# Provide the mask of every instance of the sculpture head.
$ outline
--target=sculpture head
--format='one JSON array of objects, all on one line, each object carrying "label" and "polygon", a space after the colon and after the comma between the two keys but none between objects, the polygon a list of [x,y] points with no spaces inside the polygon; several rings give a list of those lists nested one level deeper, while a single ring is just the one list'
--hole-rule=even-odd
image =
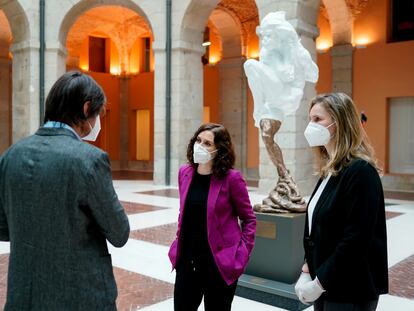
[{"label": "sculpture head", "polygon": [[273,12],[266,15],[261,22],[260,26],[256,27],[256,32],[259,37],[261,41],[262,48],[265,48],[271,50],[275,49],[278,50],[287,45],[291,45],[296,43],[299,39],[295,29],[290,23],[286,20],[284,11],[280,11],[276,12]]}]

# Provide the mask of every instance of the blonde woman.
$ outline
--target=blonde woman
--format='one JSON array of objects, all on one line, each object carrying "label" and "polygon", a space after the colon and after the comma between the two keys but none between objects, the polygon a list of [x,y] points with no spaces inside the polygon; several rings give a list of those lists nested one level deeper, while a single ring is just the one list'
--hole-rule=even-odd
[{"label": "blonde woman", "polygon": [[305,260],[301,275],[295,287],[296,292],[302,303],[314,303],[314,311],[376,310],[379,295],[388,293],[387,243],[385,213],[383,191],[374,155],[361,124],[360,119],[352,99],[344,93],[333,93],[316,96],[311,103],[309,115],[311,120],[304,133],[309,145],[316,150],[317,167],[320,178],[310,199],[308,206],[304,236]]}]

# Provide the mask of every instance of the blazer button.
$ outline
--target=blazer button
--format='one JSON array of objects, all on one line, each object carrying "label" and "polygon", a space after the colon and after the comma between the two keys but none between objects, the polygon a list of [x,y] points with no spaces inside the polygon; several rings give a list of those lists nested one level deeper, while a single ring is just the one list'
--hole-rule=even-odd
[{"label": "blazer button", "polygon": [[308,244],[311,248],[312,247],[314,246],[314,242],[313,241],[309,241]]}]

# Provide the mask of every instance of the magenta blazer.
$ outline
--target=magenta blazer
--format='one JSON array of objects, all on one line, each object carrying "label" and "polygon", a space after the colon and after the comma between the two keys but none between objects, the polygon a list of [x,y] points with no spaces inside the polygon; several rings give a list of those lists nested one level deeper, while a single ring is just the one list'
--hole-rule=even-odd
[{"label": "magenta blazer", "polygon": [[[256,217],[253,211],[249,198],[245,182],[239,171],[231,169],[226,176],[220,179],[212,175],[207,204],[207,221],[208,241],[215,261],[220,272],[227,284],[231,284],[238,279],[244,271],[247,264],[254,245],[256,226]],[[169,256],[173,270],[180,255],[180,248],[181,244],[180,233],[187,194],[193,177],[194,169],[191,165],[187,164],[180,167],[178,179],[179,183],[180,205],[180,211],[178,219],[178,226],[176,237],[171,246],[169,252]]]}]

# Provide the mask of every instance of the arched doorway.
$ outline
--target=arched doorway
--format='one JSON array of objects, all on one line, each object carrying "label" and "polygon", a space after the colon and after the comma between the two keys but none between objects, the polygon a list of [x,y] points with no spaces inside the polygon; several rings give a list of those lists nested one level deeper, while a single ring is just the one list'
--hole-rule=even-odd
[{"label": "arched doorway", "polygon": [[30,28],[26,14],[19,2],[15,0],[0,3],[0,57],[1,61],[0,86],[0,131],[2,134],[0,138],[0,153],[14,142],[32,133],[38,128],[39,122],[39,116],[38,93],[36,69],[28,65],[37,55],[38,47],[33,49],[33,43],[29,40]]},{"label": "arched doorway", "polygon": [[2,133],[0,136],[0,154],[6,150],[11,145],[12,139],[12,93],[11,95],[12,87],[12,56],[10,52],[10,47],[12,40],[11,30],[7,19],[3,11],[0,9],[0,132]]},{"label": "arched doorway", "polygon": [[150,25],[134,10],[120,6],[105,5],[83,11],[69,28],[66,39],[67,54],[66,65],[67,70],[77,69],[89,73],[103,87],[107,97],[106,113],[102,118],[102,129],[98,139],[96,145],[110,154],[113,170],[138,171],[153,172],[153,153],[154,87],[154,59],[152,51],[152,45],[153,37]]},{"label": "arched doorway", "polygon": [[258,57],[258,40],[255,30],[259,22],[258,11],[254,0],[241,2],[230,0],[222,0],[210,14],[204,34],[204,44],[206,48],[206,53],[203,57],[204,69],[204,121],[209,121],[222,123],[229,130],[234,144],[237,157],[236,166],[244,172],[247,178],[258,179],[258,159],[259,157],[258,132],[254,126],[252,117],[253,103],[247,86],[246,79],[243,69],[243,64],[247,58]]}]

